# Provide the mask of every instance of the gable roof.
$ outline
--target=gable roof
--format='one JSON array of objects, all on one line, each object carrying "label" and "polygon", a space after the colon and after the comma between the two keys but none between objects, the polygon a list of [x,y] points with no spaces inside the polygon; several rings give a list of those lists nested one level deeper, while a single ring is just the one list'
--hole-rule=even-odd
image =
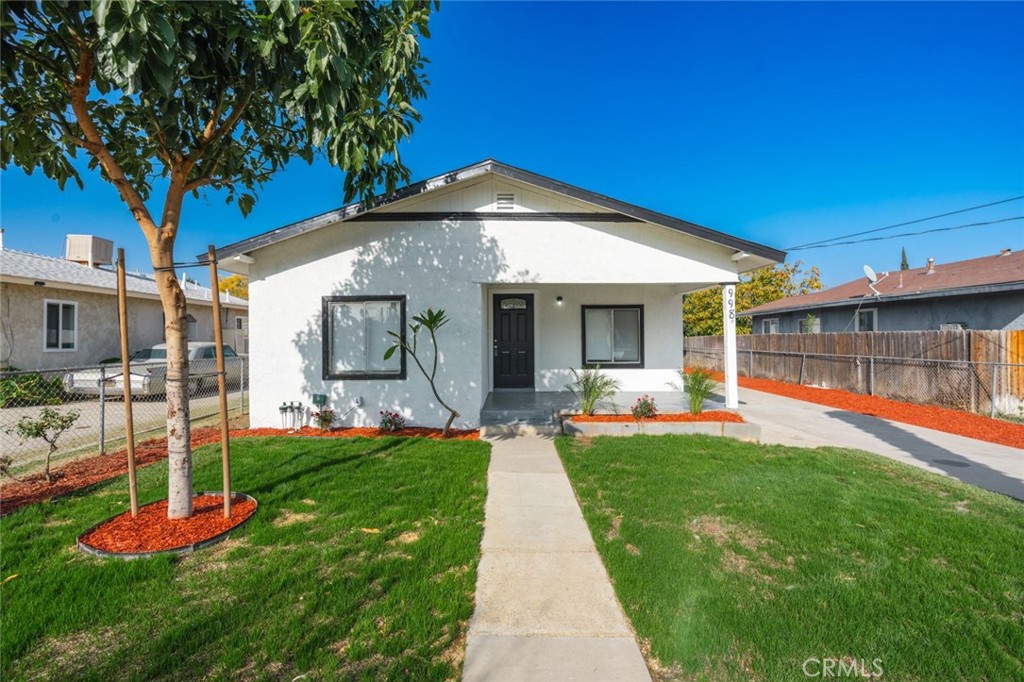
[{"label": "gable roof", "polygon": [[[736,249],[775,262],[784,261],[786,252],[765,245],[746,240],[618,200],[491,159],[487,159],[475,164],[439,175],[407,186],[388,196],[377,196],[374,208],[365,208],[362,203],[355,203],[236,242],[217,249],[216,254],[220,262],[332,224],[351,220],[385,218],[385,214],[374,215],[373,211],[384,206],[482,176],[489,173],[561,194],[605,209],[638,222],[645,222],[665,227],[701,239]],[[604,220],[608,214],[597,213],[576,217],[581,220]],[[199,254],[198,260],[205,262],[208,254]],[[459,215],[465,219],[473,218],[473,214]],[[393,213],[390,219],[398,219]]]},{"label": "gable roof", "polygon": [[[891,272],[880,278],[874,286],[881,296],[881,301],[892,300],[919,299],[953,295],[981,294],[996,291],[1024,291],[1024,251],[1019,251],[936,265],[930,275],[927,267]],[[825,290],[785,298],[746,310],[740,314],[746,316],[857,304],[868,298],[875,297],[865,276]]]},{"label": "gable roof", "polygon": [[[63,285],[115,295],[117,290],[117,271],[89,266],[54,257],[8,249],[0,249],[0,277],[6,281],[19,280],[28,283],[41,281],[56,288]],[[126,273],[126,287],[129,295],[159,298],[155,280],[143,275]],[[212,301],[210,288],[192,283],[182,284],[186,299],[197,302],[208,302]],[[236,307],[248,307],[248,301],[226,293],[221,295],[222,303]]]}]

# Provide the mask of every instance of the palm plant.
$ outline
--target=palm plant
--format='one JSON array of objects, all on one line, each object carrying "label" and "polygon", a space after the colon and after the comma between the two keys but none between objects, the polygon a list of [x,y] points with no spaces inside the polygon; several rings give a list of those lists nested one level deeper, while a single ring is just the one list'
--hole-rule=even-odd
[{"label": "palm plant", "polygon": [[566,388],[579,400],[582,415],[592,415],[598,404],[604,400],[610,400],[621,387],[620,381],[601,373],[598,367],[580,370],[570,369],[574,377],[574,383],[566,384]]},{"label": "palm plant", "polygon": [[712,378],[712,374],[710,370],[700,367],[695,367],[688,373],[679,370],[684,386],[684,391],[688,401],[690,413],[696,416],[702,412],[704,403],[714,390],[716,383]]}]

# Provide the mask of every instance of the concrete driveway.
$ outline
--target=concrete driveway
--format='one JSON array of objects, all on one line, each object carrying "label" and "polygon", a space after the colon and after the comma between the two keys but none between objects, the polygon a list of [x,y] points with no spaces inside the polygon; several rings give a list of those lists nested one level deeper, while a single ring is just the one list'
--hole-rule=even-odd
[{"label": "concrete driveway", "polygon": [[806,447],[832,446],[864,450],[930,471],[951,476],[968,483],[1024,501],[1024,450],[1004,446],[901,423],[895,422],[753,390],[740,388],[740,411],[748,421],[762,426],[761,442]]}]

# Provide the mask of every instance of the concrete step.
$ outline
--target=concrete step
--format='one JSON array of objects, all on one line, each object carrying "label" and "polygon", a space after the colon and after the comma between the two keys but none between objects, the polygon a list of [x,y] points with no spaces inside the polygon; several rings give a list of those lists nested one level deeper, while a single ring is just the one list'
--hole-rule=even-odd
[{"label": "concrete step", "polygon": [[563,434],[560,422],[532,423],[521,423],[497,424],[482,424],[480,428],[480,438],[485,439],[503,440],[521,436],[536,436],[544,438],[550,438]]},{"label": "concrete step", "polygon": [[552,409],[542,408],[519,408],[497,409],[492,408],[481,411],[481,423],[486,424],[531,423],[547,423],[555,421]]}]

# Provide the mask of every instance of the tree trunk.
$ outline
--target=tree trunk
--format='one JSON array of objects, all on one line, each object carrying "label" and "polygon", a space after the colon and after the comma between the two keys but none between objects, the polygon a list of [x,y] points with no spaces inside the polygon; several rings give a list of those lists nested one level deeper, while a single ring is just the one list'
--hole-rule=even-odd
[{"label": "tree trunk", "polygon": [[151,244],[151,256],[154,267],[155,278],[165,317],[165,340],[167,347],[166,399],[167,413],[168,489],[168,518],[186,518],[192,515],[193,486],[188,393],[188,352],[187,333],[188,329],[186,299],[173,269],[173,239],[158,239],[157,244]]}]

